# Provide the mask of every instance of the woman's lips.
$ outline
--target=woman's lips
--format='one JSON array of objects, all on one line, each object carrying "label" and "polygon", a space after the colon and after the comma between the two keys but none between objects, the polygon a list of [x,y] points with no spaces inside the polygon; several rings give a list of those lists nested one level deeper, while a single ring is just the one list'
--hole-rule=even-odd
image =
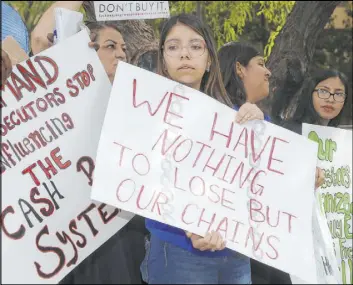
[{"label": "woman's lips", "polygon": [[326,105],[321,107],[325,112],[330,113],[334,111],[334,108],[332,106]]}]

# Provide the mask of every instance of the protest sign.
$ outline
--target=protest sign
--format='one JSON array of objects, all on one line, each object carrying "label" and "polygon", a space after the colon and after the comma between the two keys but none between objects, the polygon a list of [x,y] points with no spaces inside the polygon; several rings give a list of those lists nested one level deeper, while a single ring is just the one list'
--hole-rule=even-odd
[{"label": "protest sign", "polygon": [[95,50],[88,47],[89,37],[85,30],[69,39],[17,65],[3,88],[1,95],[1,159],[2,191],[1,236],[2,248],[1,271],[2,283],[47,283],[57,283],[91,253],[126,224],[132,215],[100,203],[93,203],[90,198],[90,192],[95,158],[101,129],[110,92],[111,85]]},{"label": "protest sign", "polygon": [[169,18],[170,14],[169,9],[169,5],[168,1],[94,1],[95,13],[97,21],[104,21],[127,20],[133,20],[164,18]]},{"label": "protest sign", "polygon": [[[325,215],[320,209],[318,201],[314,200],[313,213],[313,229],[314,247],[315,261],[316,259],[317,279],[315,284],[342,284],[342,280],[334,250],[333,243]],[[295,276],[291,276],[292,284],[311,284],[300,279]]]},{"label": "protest sign", "polygon": [[98,148],[92,193],[94,199],[167,224],[202,235],[212,230],[218,230],[227,241],[228,247],[262,262],[290,273],[310,282],[316,280],[312,233],[312,209],[316,163],[315,144],[304,137],[263,121],[255,121],[240,125],[235,123],[235,111],[200,92],[126,63],[121,63],[118,68],[109,102]]},{"label": "protest sign", "polygon": [[343,284],[353,284],[353,279],[352,272],[353,268],[352,263],[352,131],[335,128],[307,124],[303,124],[303,135],[317,143],[317,151],[318,165],[325,170],[325,181],[318,191],[320,192],[318,202],[322,211],[326,216],[331,234],[333,240],[338,263],[342,276],[342,280]]},{"label": "protest sign", "polygon": [[79,12],[70,10],[71,9],[59,8],[54,8],[55,23],[54,38],[54,42],[55,44],[64,40],[69,37],[74,35],[80,31],[80,27],[83,23],[83,14]]}]

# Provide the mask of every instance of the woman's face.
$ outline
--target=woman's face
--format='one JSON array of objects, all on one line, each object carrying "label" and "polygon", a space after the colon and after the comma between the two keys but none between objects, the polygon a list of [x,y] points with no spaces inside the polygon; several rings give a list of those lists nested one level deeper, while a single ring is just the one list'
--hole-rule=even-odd
[{"label": "woman's face", "polygon": [[116,70],[119,61],[126,61],[126,45],[122,36],[118,31],[111,27],[107,27],[102,29],[98,33],[98,38],[97,42],[100,46],[97,52],[100,59],[103,65],[111,83],[113,83]]},{"label": "woman's face", "polygon": [[202,79],[205,73],[207,68],[209,68],[211,63],[209,57],[209,55],[204,38],[192,29],[184,24],[177,23],[169,32],[164,43],[163,49],[164,67],[171,79],[191,87],[198,90],[200,89]]},{"label": "woman's face", "polygon": [[272,73],[265,67],[265,63],[264,58],[260,56],[256,56],[251,59],[246,67],[242,66],[237,71],[238,74],[242,79],[247,96],[247,101],[252,103],[256,103],[260,101],[269,95],[269,79]]},{"label": "woman's face", "polygon": [[[339,77],[332,77],[318,83],[312,95],[314,108],[321,118],[325,120],[331,120],[338,116],[342,110],[346,97],[344,84],[342,82]],[[330,94],[336,94],[333,96]]]}]

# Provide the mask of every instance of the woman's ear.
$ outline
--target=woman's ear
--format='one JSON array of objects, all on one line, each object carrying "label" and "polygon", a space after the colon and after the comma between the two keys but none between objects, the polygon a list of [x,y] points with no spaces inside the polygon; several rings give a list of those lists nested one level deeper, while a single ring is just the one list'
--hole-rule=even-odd
[{"label": "woman's ear", "polygon": [[209,60],[207,64],[207,65],[206,69],[208,73],[210,70],[211,64],[211,60]]},{"label": "woman's ear", "polygon": [[238,76],[242,79],[244,78],[244,67],[238,62],[236,62],[235,67],[235,71]]}]

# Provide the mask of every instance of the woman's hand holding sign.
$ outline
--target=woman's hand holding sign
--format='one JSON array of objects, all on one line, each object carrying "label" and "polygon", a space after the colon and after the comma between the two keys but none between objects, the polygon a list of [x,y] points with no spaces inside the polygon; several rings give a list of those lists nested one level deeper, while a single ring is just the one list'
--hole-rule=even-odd
[{"label": "woman's hand holding sign", "polygon": [[212,250],[210,251],[222,250],[224,249],[226,245],[226,241],[225,240],[224,242],[222,237],[218,232],[212,231],[211,233],[207,233],[205,237],[200,236],[189,232],[186,232],[187,237],[191,239],[192,244],[194,248],[198,249],[201,251]]},{"label": "woman's hand holding sign", "polygon": [[264,113],[254,104],[248,102],[244,104],[243,104],[240,108],[236,115],[236,122],[240,124],[242,124],[248,121],[254,120],[256,119],[260,120],[264,120]]},{"label": "woman's hand holding sign", "polygon": [[325,176],[324,172],[321,168],[317,167],[316,169],[315,180],[315,190],[316,190],[323,184],[325,180]]}]

